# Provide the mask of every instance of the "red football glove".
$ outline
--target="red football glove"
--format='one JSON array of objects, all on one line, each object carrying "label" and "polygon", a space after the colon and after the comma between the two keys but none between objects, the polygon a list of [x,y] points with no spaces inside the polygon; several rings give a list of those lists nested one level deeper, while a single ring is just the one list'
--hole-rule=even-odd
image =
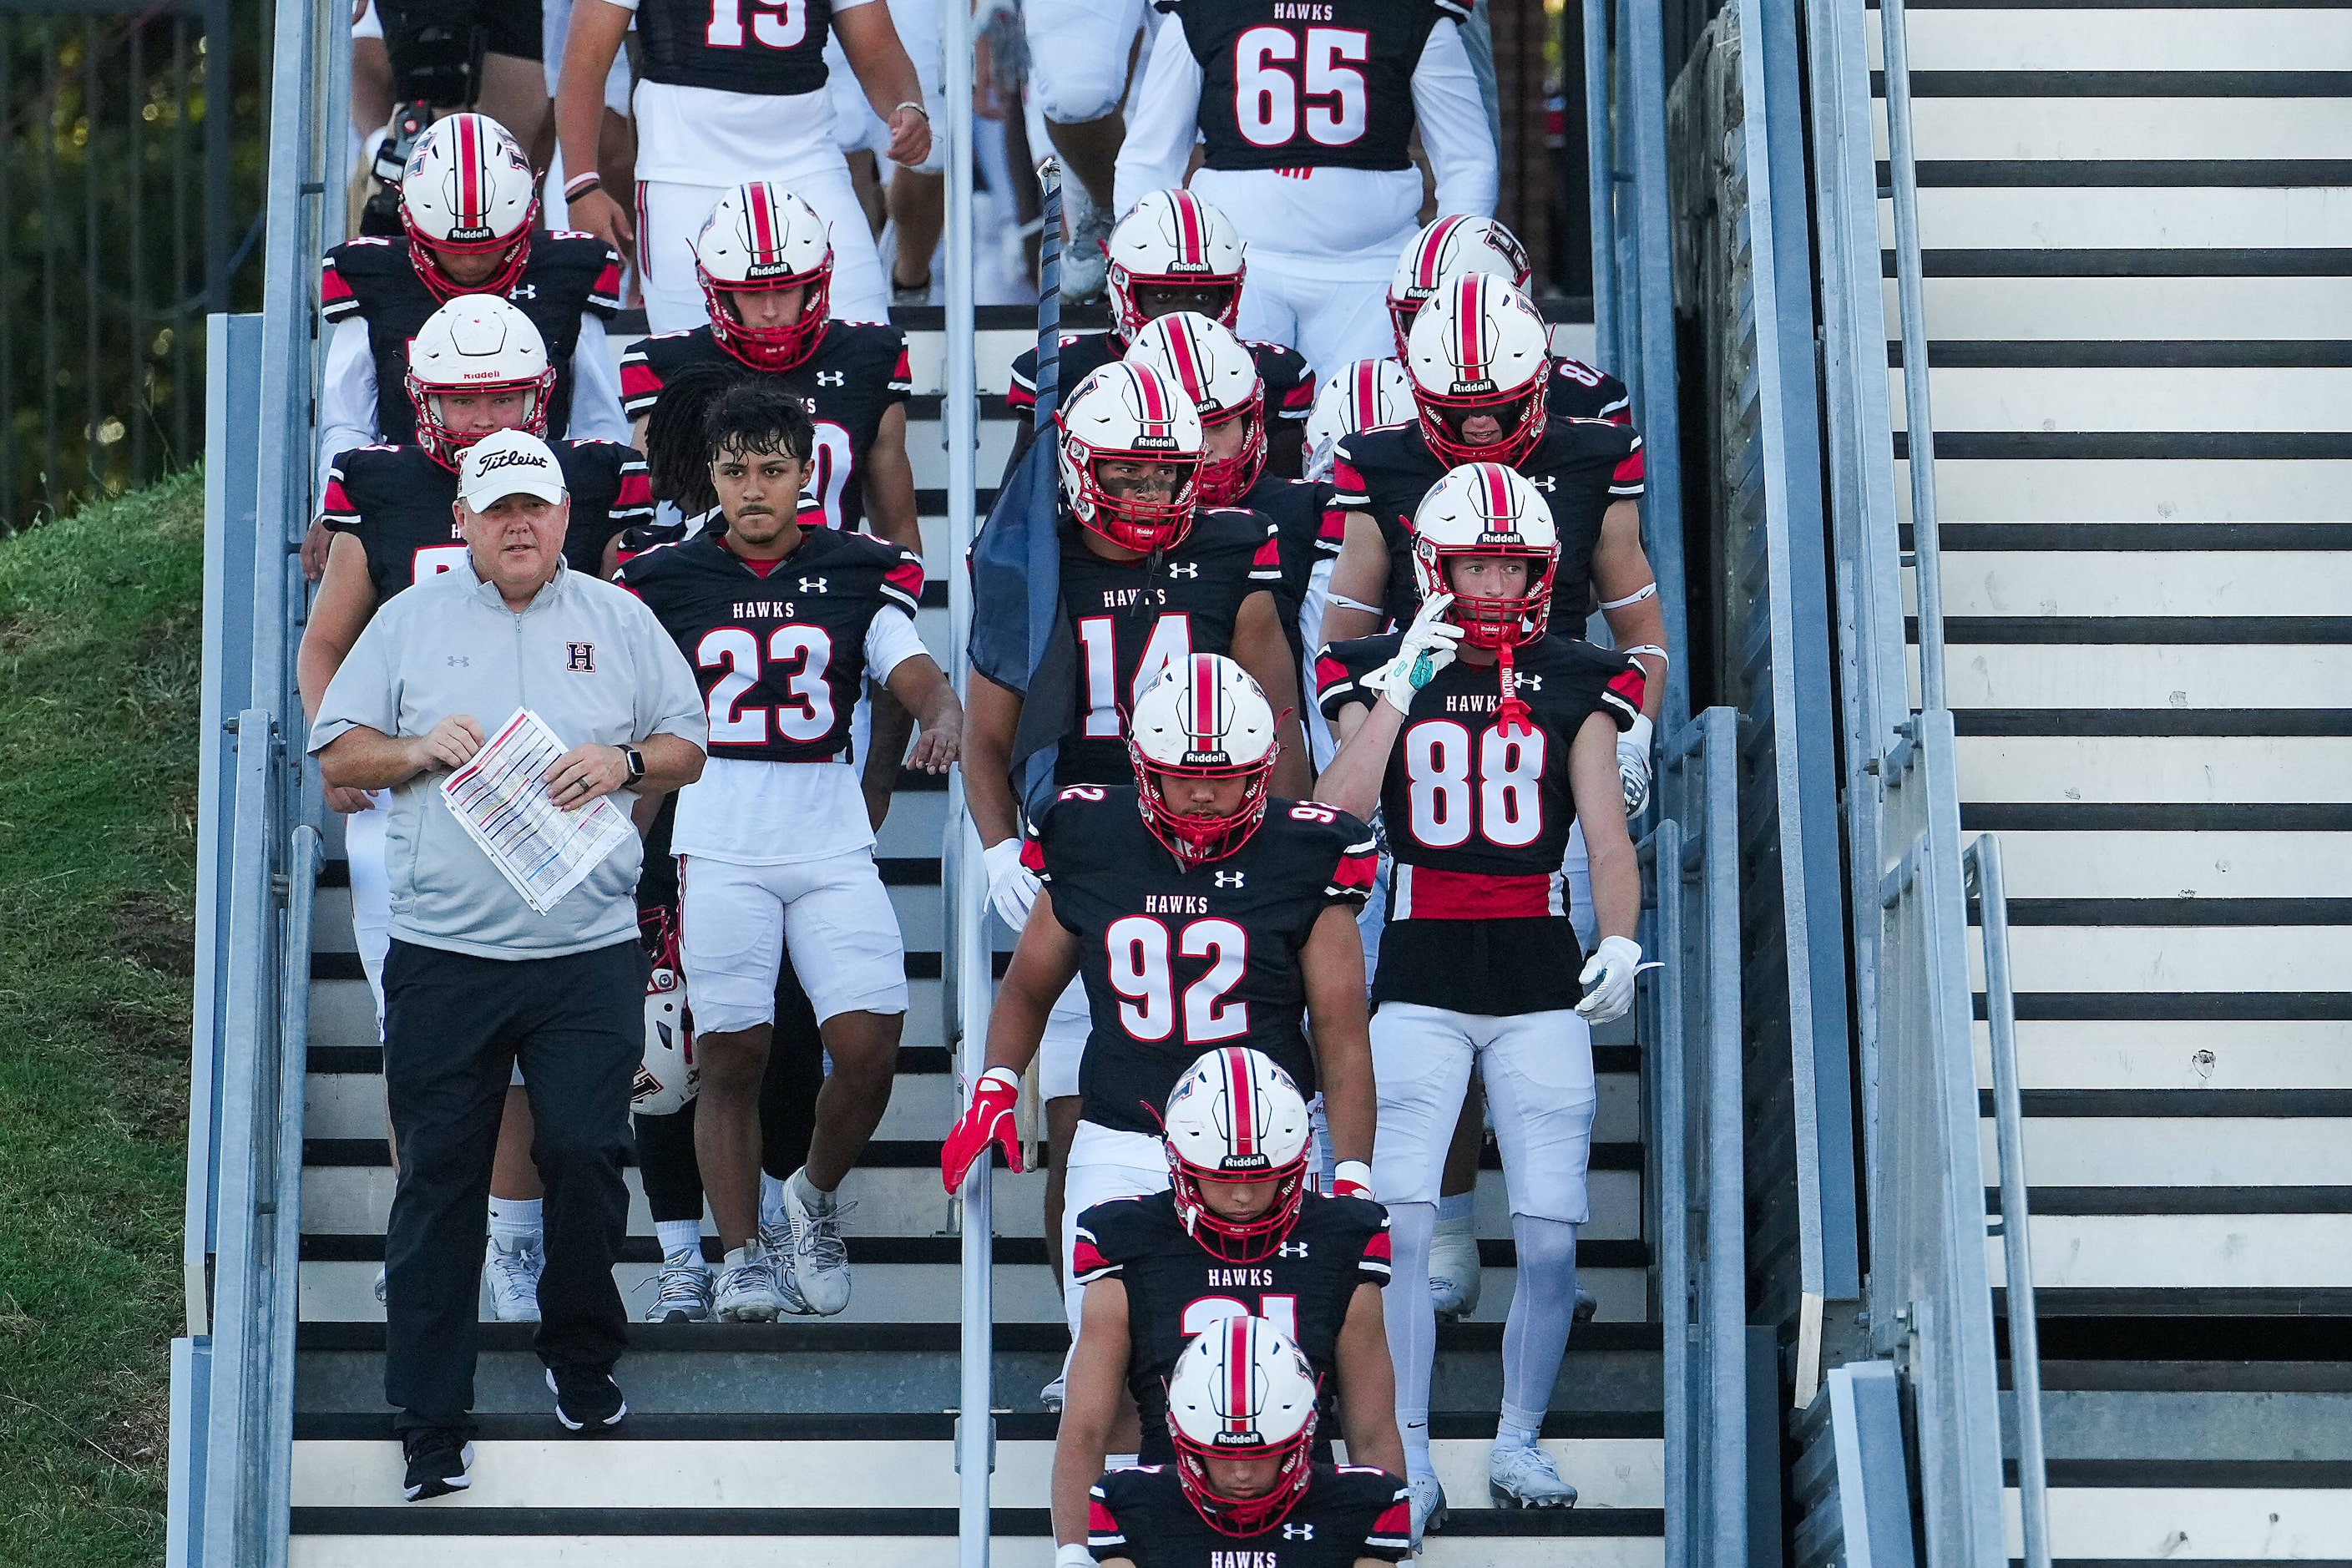
[{"label": "red football glove", "polygon": [[984,1156],[992,1142],[1003,1150],[1013,1173],[1023,1171],[1013,1112],[1019,1091],[1019,1078],[1010,1068],[998,1067],[986,1070],[973,1088],[971,1103],[942,1145],[941,1168],[943,1185],[951,1195],[957,1192],[975,1161]]},{"label": "red football glove", "polygon": [[1354,1197],[1370,1200],[1374,1196],[1370,1166],[1360,1161],[1346,1161],[1338,1163],[1333,1171],[1332,1196]]}]

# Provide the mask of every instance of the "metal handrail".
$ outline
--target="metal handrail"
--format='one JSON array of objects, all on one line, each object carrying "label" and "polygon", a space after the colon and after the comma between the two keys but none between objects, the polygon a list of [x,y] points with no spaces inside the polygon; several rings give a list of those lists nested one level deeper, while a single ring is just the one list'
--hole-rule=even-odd
[{"label": "metal handrail", "polygon": [[1998,839],[1987,833],[1977,837],[1963,853],[1963,866],[1979,905],[2000,1187],[2006,1310],[2015,1415],[2021,1533],[2026,1568],[2051,1568],[2046,1465],[2043,1441],[2035,1294],[2030,1244],[2030,1214],[2004,879]]},{"label": "metal handrail", "polygon": [[1881,0],[1880,9],[1900,332],[1903,345],[1903,375],[1919,631],[1921,706],[1938,710],[1946,705],[1945,655],[1938,525],[1935,477],[1935,439],[1929,394],[1929,364],[1924,308],[1923,270],[1917,209],[1917,180],[1913,142],[1905,0]]}]

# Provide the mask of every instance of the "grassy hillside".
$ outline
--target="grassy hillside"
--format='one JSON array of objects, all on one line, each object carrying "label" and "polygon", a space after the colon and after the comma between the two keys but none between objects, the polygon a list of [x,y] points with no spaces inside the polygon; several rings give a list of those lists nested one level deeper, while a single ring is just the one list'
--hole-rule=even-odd
[{"label": "grassy hillside", "polygon": [[202,535],[202,479],[193,473],[0,542],[0,1563],[109,1568],[161,1561],[167,1443],[168,1342],[183,1324],[177,1261],[182,1214],[189,1024]]}]

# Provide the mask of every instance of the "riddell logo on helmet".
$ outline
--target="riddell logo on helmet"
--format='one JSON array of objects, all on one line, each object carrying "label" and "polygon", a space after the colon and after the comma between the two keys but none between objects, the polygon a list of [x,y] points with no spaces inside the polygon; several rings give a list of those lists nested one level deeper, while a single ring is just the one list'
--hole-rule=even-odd
[{"label": "riddell logo on helmet", "polygon": [[485,226],[455,227],[448,231],[446,237],[446,241],[453,244],[473,243],[490,240],[496,237],[495,230]]},{"label": "riddell logo on helmet", "polygon": [[1256,1449],[1265,1447],[1265,1439],[1255,1431],[1234,1432],[1228,1430],[1219,1430],[1212,1439],[1212,1446],[1220,1448],[1241,1448]]},{"label": "riddell logo on helmet", "polygon": [[1211,263],[1204,259],[1196,261],[1179,258],[1168,263],[1163,270],[1163,275],[1191,274],[1194,273],[1206,274],[1213,270]]},{"label": "riddell logo on helmet", "polygon": [[1181,766],[1216,766],[1230,765],[1231,760],[1228,752],[1223,750],[1188,751],[1182,754]]},{"label": "riddell logo on helmet", "polygon": [[747,281],[757,281],[791,275],[792,269],[790,262],[779,260],[772,262],[754,262],[747,268],[746,277]]},{"label": "riddell logo on helmet", "polygon": [[1219,1163],[1220,1172],[1242,1172],[1268,1169],[1270,1165],[1270,1157],[1263,1153],[1228,1154],[1222,1157]]},{"label": "riddell logo on helmet", "polygon": [[1155,435],[1146,432],[1138,435],[1129,444],[1130,449],[1139,450],[1176,450],[1179,445],[1173,435]]},{"label": "riddell logo on helmet", "polygon": [[1481,376],[1475,379],[1458,379],[1453,382],[1450,390],[1452,395],[1459,396],[1495,391],[1497,385],[1491,377]]},{"label": "riddell logo on helmet", "polygon": [[1477,537],[1476,543],[1481,546],[1496,545],[1520,545],[1526,543],[1523,535],[1516,530],[1482,531]]}]

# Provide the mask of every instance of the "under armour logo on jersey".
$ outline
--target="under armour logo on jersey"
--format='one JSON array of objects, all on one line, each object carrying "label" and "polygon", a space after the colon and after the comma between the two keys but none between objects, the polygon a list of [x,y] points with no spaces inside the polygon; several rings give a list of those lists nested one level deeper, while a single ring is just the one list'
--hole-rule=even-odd
[{"label": "under armour logo on jersey", "polygon": [[1313,1541],[1316,1528],[1312,1522],[1285,1523],[1281,1528],[1284,1540]]},{"label": "under armour logo on jersey", "polygon": [[804,576],[798,579],[799,591],[805,593],[814,593],[823,594],[828,592],[825,577],[821,576],[813,578]]},{"label": "under armour logo on jersey", "polygon": [[446,664],[450,667],[469,667],[470,663],[469,658],[466,656],[446,656]]},{"label": "under armour logo on jersey", "polygon": [[576,672],[594,672],[593,643],[571,642],[567,644],[567,670]]},{"label": "under armour logo on jersey", "polygon": [[1538,674],[1514,670],[1514,684],[1518,689],[1533,692],[1539,692],[1542,685],[1542,677]]},{"label": "under armour logo on jersey", "polygon": [[1278,1246],[1276,1256],[1281,1257],[1295,1257],[1304,1258],[1309,1255],[1308,1243],[1302,1241],[1295,1243],[1286,1242]]},{"label": "under armour logo on jersey", "polygon": [[820,370],[815,373],[815,383],[821,386],[840,386],[845,384],[845,372],[837,370]]},{"label": "under armour logo on jersey", "polygon": [[1549,494],[1556,492],[1557,479],[1555,475],[1548,473],[1538,476],[1524,476],[1529,485]]},{"label": "under armour logo on jersey", "polygon": [[537,300],[539,293],[536,285],[525,283],[517,285],[509,293],[508,297],[510,300]]},{"label": "under armour logo on jersey", "polygon": [[1200,569],[1198,563],[1171,563],[1166,569],[1169,576],[1172,578],[1197,579]]},{"label": "under armour logo on jersey", "polygon": [[1240,871],[1219,871],[1213,875],[1213,885],[1221,889],[1229,887],[1238,889],[1244,885],[1244,873]]}]

